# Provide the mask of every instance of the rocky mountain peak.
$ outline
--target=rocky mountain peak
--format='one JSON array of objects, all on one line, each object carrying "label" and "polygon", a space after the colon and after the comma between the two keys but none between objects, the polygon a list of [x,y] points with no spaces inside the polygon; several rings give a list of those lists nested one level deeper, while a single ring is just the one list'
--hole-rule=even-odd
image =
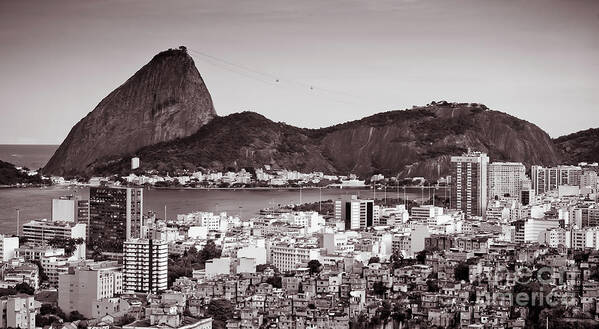
[{"label": "rocky mountain peak", "polygon": [[190,136],[216,116],[212,100],[207,88],[191,57],[187,52],[185,46],[160,52],[130,78],[101,101],[92,112],[76,124],[44,169],[44,173],[62,175],[89,173],[93,171],[93,164],[98,160],[109,161],[114,158],[134,152],[142,147]]}]

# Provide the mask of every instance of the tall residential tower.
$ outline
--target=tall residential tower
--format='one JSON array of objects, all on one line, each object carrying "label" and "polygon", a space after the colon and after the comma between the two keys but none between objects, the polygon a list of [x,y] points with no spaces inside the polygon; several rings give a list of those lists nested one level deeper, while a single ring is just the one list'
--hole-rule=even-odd
[{"label": "tall residential tower", "polygon": [[487,205],[487,173],[489,161],[489,157],[485,153],[469,152],[461,156],[455,156],[451,158],[451,174],[452,178],[451,207],[455,209],[461,210],[465,213],[466,217],[481,216],[485,213]]},{"label": "tall residential tower", "polygon": [[139,238],[141,234],[142,219],[143,213],[143,189],[135,188],[94,187],[90,189],[90,197],[89,208],[90,216],[89,241],[94,243],[94,241],[102,243],[104,251],[116,252],[120,253],[123,252],[123,242],[131,238]]}]

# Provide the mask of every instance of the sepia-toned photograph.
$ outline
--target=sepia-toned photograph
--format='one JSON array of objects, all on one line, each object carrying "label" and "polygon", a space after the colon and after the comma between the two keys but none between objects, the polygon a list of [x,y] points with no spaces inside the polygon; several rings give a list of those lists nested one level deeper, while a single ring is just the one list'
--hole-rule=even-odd
[{"label": "sepia-toned photograph", "polygon": [[0,329],[593,329],[599,325],[599,1],[591,0],[0,0]]}]

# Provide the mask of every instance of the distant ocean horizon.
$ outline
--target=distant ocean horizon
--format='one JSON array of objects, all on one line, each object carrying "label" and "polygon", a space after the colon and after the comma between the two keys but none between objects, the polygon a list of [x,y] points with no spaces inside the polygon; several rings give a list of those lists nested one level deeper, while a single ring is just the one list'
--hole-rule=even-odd
[{"label": "distant ocean horizon", "polygon": [[38,169],[44,167],[57,149],[58,149],[59,145],[20,144],[0,144],[0,160],[14,164],[16,166],[26,167],[30,169]]}]

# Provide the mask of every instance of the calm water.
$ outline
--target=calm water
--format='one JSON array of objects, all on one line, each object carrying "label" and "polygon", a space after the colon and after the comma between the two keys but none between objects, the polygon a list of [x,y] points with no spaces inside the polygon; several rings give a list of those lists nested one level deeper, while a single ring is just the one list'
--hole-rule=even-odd
[{"label": "calm water", "polygon": [[38,169],[44,166],[54,153],[58,147],[58,145],[14,145],[0,144],[0,160],[11,163],[17,166],[23,166],[32,169]]},{"label": "calm water", "polygon": [[[144,190],[144,211],[155,211],[162,219],[166,205],[167,218],[173,218],[177,214],[201,211],[225,212],[247,218],[257,214],[261,208],[300,203],[300,190]],[[66,195],[76,195],[85,198],[89,198],[89,188],[72,188],[57,186],[44,188],[20,188],[0,189],[0,233],[14,234],[16,229],[17,208],[20,210],[20,223],[33,219],[51,218],[51,199]],[[7,161],[19,166],[25,166],[32,169],[43,167],[57,149],[58,145],[0,145],[0,160]],[[321,195],[323,200],[334,199],[343,195],[357,194],[363,197],[373,197],[373,190],[343,189],[321,189],[303,189],[301,193],[301,202],[317,202]],[[420,189],[407,190],[409,199],[419,199],[421,195]],[[398,196],[396,191],[387,190],[387,198],[394,198]],[[383,199],[384,191],[376,191],[376,198]],[[423,197],[427,198],[429,194],[425,193]],[[400,190],[401,197],[404,190]]]},{"label": "calm water", "polygon": [[[300,202],[300,190],[144,190],[144,211],[154,210],[159,217],[163,217],[165,204],[167,209],[167,217],[172,218],[177,214],[201,211],[226,212],[233,215],[238,215],[242,218],[249,218],[258,213],[260,209],[268,207],[275,207],[279,205],[295,204]],[[71,188],[55,186],[46,188],[22,188],[0,189],[0,233],[12,234],[16,232],[16,208],[20,209],[20,220],[21,224],[27,220],[51,217],[51,199],[66,195],[77,195],[85,198],[89,197],[89,188]],[[343,189],[322,189],[320,193],[318,189],[302,189],[301,196],[301,202],[318,202],[321,192],[322,200],[334,199],[344,195],[358,194],[363,197],[373,197],[373,190]],[[419,189],[406,192],[409,199],[419,199],[421,194]],[[397,192],[388,190],[387,198],[397,198]],[[381,200],[384,196],[384,191],[376,191],[376,198]],[[403,196],[403,189],[399,193]],[[429,196],[425,193],[425,198]]]}]

